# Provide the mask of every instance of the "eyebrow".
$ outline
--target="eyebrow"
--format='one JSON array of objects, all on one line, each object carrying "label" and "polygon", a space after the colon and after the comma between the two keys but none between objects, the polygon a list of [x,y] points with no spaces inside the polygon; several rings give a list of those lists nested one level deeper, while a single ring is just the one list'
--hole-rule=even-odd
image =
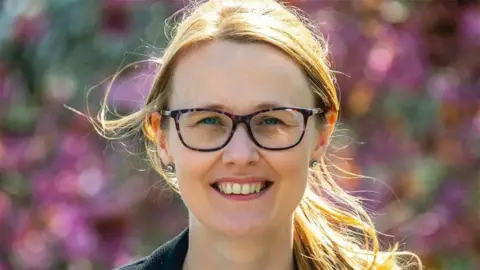
[{"label": "eyebrow", "polygon": [[[282,105],[278,103],[274,102],[263,102],[259,104],[252,108],[254,110],[259,110],[272,108],[279,107],[287,107],[290,105]],[[198,106],[200,108],[213,109],[225,111],[229,111],[229,109],[223,105],[222,104],[218,104],[212,103],[210,104],[206,104]]]}]

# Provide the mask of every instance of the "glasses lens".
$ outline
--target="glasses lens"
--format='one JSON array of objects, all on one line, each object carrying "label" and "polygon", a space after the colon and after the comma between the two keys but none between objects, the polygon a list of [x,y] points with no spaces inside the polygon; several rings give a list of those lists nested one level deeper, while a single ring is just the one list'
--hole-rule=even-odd
[{"label": "glasses lens", "polygon": [[281,110],[274,110],[258,114],[252,119],[250,124],[253,135],[257,142],[264,147],[269,148],[282,148],[289,147],[297,143],[302,135],[304,128],[304,118],[301,112],[291,109],[283,109]]},{"label": "glasses lens", "polygon": [[227,116],[220,113],[209,111],[195,111],[182,114],[179,119],[179,126],[181,135],[184,141],[189,147],[206,150],[216,148],[224,144],[230,134],[232,127],[232,120]]}]

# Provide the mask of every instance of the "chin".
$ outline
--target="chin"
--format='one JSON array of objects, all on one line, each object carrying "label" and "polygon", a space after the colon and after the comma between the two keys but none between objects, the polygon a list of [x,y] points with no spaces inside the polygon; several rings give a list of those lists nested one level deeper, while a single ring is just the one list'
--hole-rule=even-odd
[{"label": "chin", "polygon": [[241,218],[239,217],[232,218],[230,217],[218,217],[215,221],[211,223],[210,227],[219,233],[232,237],[247,237],[264,234],[275,227],[263,217],[259,220],[258,218],[246,217]]}]

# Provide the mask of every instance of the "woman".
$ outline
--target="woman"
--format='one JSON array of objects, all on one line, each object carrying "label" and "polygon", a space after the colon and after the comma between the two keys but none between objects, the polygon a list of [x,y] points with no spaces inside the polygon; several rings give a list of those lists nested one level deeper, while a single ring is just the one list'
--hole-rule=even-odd
[{"label": "woman", "polygon": [[143,108],[127,117],[107,121],[105,104],[98,120],[93,121],[98,131],[105,137],[119,139],[141,132],[144,137],[148,155],[155,169],[181,197],[189,210],[189,226],[185,231],[143,259],[130,264],[120,269],[263,269],[281,270],[295,269],[404,269],[397,257],[408,253],[397,252],[397,246],[387,252],[381,252],[371,220],[355,198],[349,195],[338,186],[329,174],[323,156],[338,117],[339,106],[334,77],[327,61],[327,52],[323,40],[315,36],[306,21],[290,9],[272,0],[212,0],[196,6],[177,27],[176,34],[160,60],[161,64],[155,82]]}]

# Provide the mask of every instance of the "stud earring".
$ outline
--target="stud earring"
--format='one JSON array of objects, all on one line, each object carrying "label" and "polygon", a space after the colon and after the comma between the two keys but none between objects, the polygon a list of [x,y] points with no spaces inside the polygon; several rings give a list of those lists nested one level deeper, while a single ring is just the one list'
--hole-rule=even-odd
[{"label": "stud earring", "polygon": [[174,173],[175,171],[175,166],[172,164],[168,164],[166,167],[167,172]]},{"label": "stud earring", "polygon": [[319,163],[316,159],[314,159],[310,161],[310,167],[313,168],[317,167]]}]

